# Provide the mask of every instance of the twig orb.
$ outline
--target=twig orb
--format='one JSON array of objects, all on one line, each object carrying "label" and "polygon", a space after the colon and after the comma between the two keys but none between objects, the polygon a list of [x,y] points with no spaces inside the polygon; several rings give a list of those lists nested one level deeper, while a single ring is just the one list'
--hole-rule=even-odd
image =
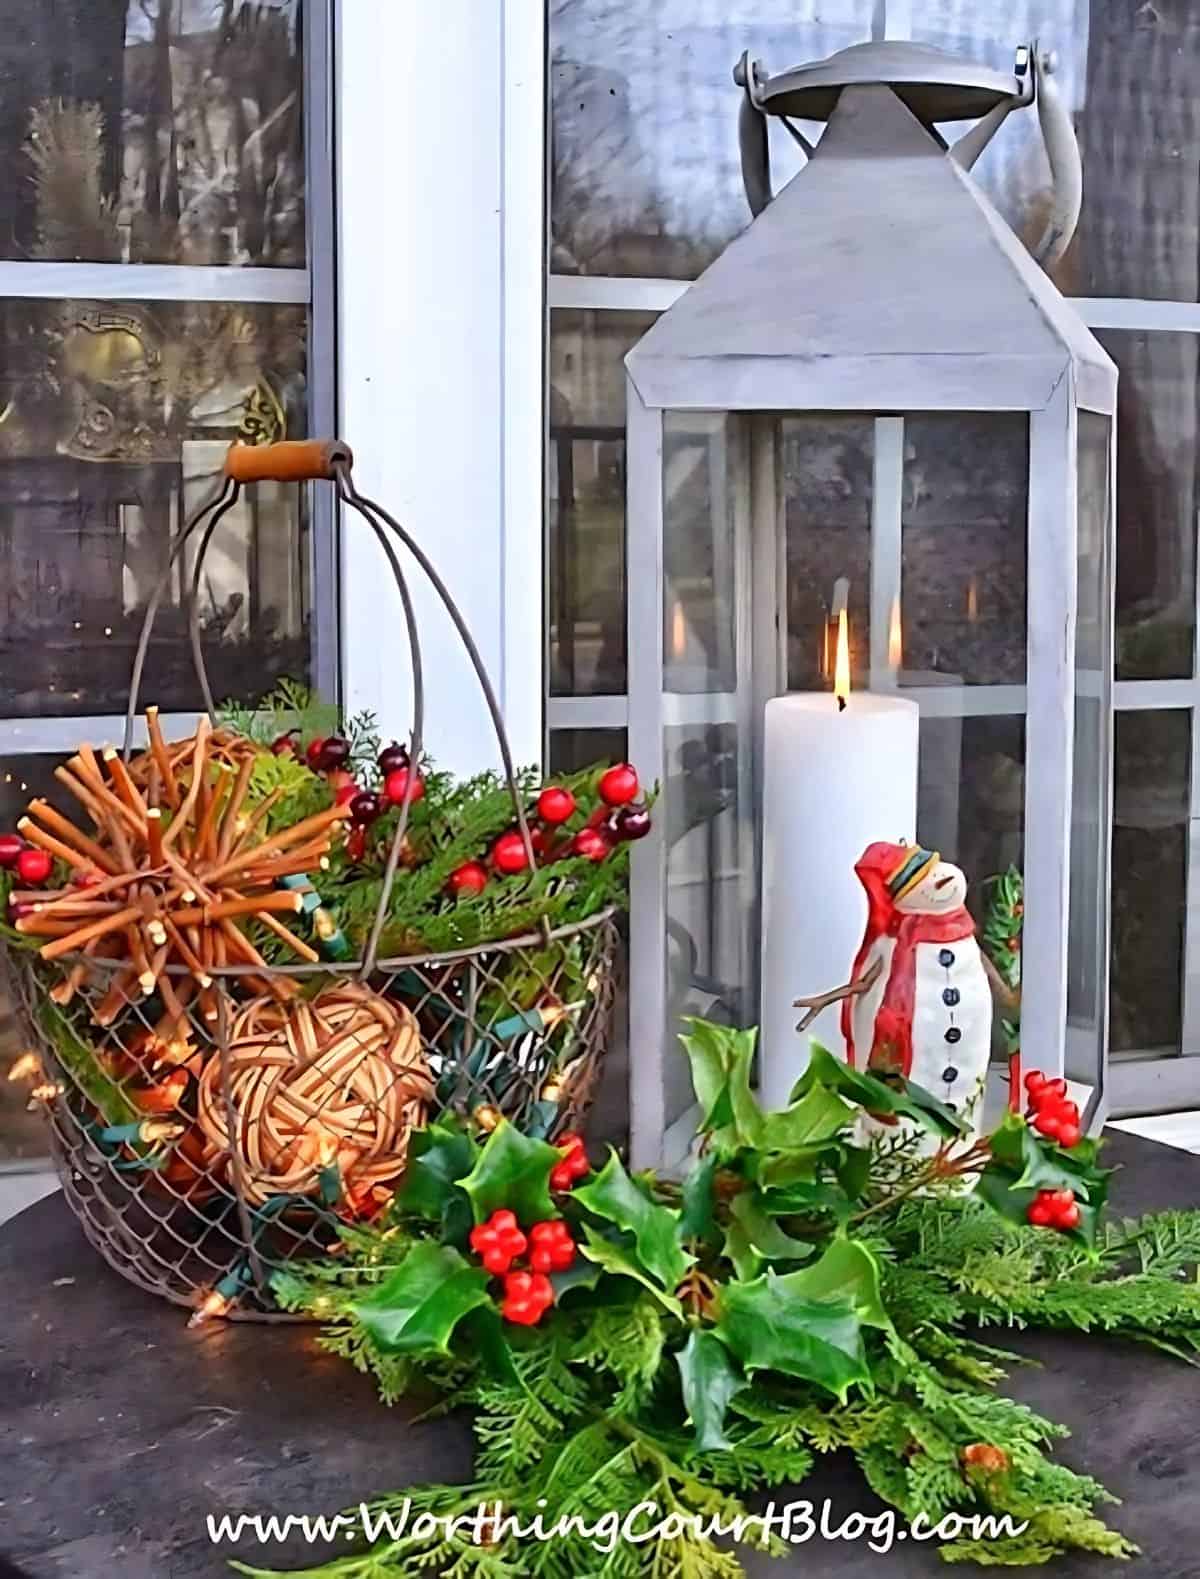
[{"label": "twig orb", "polygon": [[[230,1026],[228,1060],[230,1091],[235,1118],[232,1151],[240,1166],[245,1197],[256,1205],[279,1195],[317,1196],[327,1189],[331,1176],[338,1199],[396,1178],[404,1169],[410,1130],[421,1123],[433,1090],[415,1018],[409,1010],[359,984],[333,986],[313,1000],[283,1004],[271,997],[258,998],[236,1011]],[[198,1087],[198,1123],[208,1139],[223,1151],[231,1149],[220,1054],[208,1061]]]}]

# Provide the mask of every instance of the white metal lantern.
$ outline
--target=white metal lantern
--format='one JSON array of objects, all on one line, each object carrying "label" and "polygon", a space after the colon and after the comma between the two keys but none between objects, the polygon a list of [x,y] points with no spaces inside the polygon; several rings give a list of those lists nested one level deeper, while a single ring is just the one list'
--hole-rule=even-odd
[{"label": "white metal lantern", "polygon": [[[755,219],[627,356],[630,757],[663,788],[653,834],[635,851],[631,952],[632,1153],[637,1166],[674,1163],[694,1129],[689,1076],[676,1036],[687,1014],[774,1028],[759,1080],[772,1098],[803,1068],[807,1039],[779,1040],[794,997],[835,983],[806,979],[806,953],[849,947],[832,919],[861,900],[847,856],[843,890],[828,861],[854,823],[854,780],[822,790],[820,752],[799,750],[788,849],[770,838],[764,871],[764,719],[769,698],[805,690],[834,717],[832,636],[846,623],[857,696],[868,690],[882,714],[906,697],[919,706],[919,764],[881,744],[861,775],[916,797],[916,828],[878,827],[877,839],[916,838],[965,867],[978,903],[987,877],[1012,863],[1024,873],[1022,1048],[1027,1067],[1066,1073],[1086,1089],[1092,1123],[1102,1112],[1106,1055],[1115,366],[967,172],[1009,111],[1036,101],[1057,185],[1041,222],[1043,261],[1067,247],[1078,211],[1078,169],[1072,135],[1036,48],[1021,51],[1012,77],[914,45],[876,44],[770,79],[743,59],[742,166]],[[763,127],[768,114],[828,123],[806,168],[772,201]],[[830,935],[762,924],[762,895],[787,881]],[[983,118],[950,150],[936,125]],[[795,941],[795,979],[781,981],[779,959]],[[769,816],[781,819],[787,797],[775,785]]]}]

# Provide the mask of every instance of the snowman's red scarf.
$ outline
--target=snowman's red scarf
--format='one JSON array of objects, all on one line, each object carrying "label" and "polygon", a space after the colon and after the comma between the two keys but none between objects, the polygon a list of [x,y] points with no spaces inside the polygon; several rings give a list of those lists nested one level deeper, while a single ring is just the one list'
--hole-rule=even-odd
[{"label": "snowman's red scarf", "polygon": [[[858,980],[866,970],[869,951],[880,936],[892,936],[896,938],[883,998],[874,1020],[874,1040],[867,1059],[867,1067],[899,1072],[909,1078],[913,1059],[912,1036],[916,982],[916,947],[922,943],[952,943],[975,935],[975,922],[964,906],[940,916],[893,912],[885,919],[879,916],[874,905],[865,938],[854,963],[852,980]],[[852,1025],[853,995],[842,1001],[841,1026],[851,1067],[857,1064]]]}]

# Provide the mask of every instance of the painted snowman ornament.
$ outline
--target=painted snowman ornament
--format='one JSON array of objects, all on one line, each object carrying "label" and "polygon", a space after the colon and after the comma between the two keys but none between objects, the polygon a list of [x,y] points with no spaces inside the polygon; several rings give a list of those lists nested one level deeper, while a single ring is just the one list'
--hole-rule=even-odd
[{"label": "painted snowman ornament", "polygon": [[[849,1064],[880,1075],[901,1074],[951,1106],[970,1127],[972,1139],[979,1131],[991,1045],[993,998],[973,919],[965,907],[966,881],[962,871],[933,852],[914,846],[880,842],[869,846],[854,868],[869,899],[867,925],[849,983],[829,993],[796,1002],[811,1011],[798,1029],[829,1003],[841,1000],[841,1024]],[[894,1130],[867,1121],[872,1132],[895,1134]]]}]

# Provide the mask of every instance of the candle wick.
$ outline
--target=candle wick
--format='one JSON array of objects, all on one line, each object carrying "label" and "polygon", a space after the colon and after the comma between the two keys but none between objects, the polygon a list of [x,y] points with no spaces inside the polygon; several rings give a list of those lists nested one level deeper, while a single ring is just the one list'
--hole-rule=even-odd
[{"label": "candle wick", "polygon": [[844,712],[846,708],[846,698],[839,695],[837,698],[837,704],[839,713]]}]

